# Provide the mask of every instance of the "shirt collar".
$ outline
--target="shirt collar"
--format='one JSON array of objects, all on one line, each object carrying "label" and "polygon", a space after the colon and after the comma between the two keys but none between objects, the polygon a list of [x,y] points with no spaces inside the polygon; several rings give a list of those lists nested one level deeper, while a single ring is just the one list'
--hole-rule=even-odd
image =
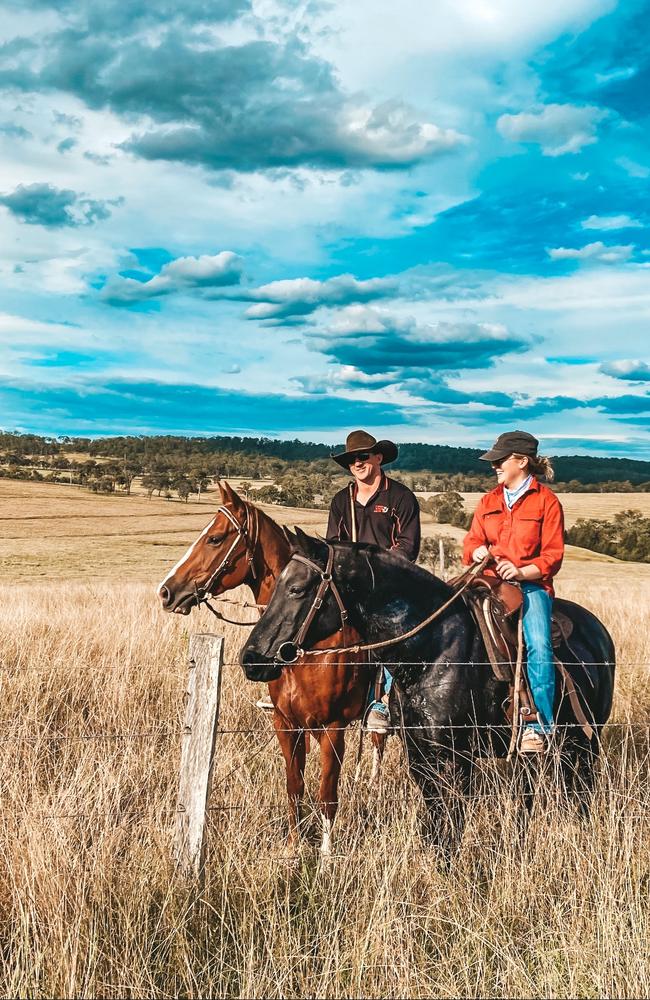
[{"label": "shirt collar", "polygon": [[[380,480],[376,490],[370,498],[368,503],[375,498],[378,494],[387,490],[388,488],[388,478],[382,469]],[[353,490],[353,496],[356,501],[358,492],[358,482],[354,479]]]},{"label": "shirt collar", "polygon": [[511,490],[504,486],[504,498],[507,505],[510,509],[512,507],[519,497],[526,493],[531,486],[533,480],[532,473],[518,486]]}]

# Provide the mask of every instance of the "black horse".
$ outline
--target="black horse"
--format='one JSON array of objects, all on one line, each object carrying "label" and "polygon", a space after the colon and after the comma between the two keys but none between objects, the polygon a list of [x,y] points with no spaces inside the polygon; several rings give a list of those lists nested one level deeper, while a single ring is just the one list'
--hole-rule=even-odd
[{"label": "black horse", "polygon": [[[509,735],[502,704],[507,694],[507,684],[495,678],[478,629],[462,598],[458,598],[432,623],[408,639],[374,652],[376,660],[389,664],[394,677],[390,700],[391,719],[403,738],[410,770],[429,807],[429,831],[443,844],[462,829],[464,791],[468,789],[475,757],[486,752],[505,757]],[[449,601],[454,592],[449,585],[404,558],[371,545],[340,542],[329,545],[297,530],[293,557],[282,572],[268,606],[241,653],[242,666],[249,681],[269,681],[279,676],[284,663],[292,662],[319,639],[332,635],[340,627],[343,646],[346,620],[369,644],[404,635]],[[601,728],[610,715],[613,692],[615,649],[606,628],[592,613],[571,601],[557,600],[556,605],[574,622],[571,638],[557,652],[571,675],[594,733],[590,739],[577,725],[560,683],[556,685],[556,717],[563,775],[568,788],[588,793],[592,786]]]}]

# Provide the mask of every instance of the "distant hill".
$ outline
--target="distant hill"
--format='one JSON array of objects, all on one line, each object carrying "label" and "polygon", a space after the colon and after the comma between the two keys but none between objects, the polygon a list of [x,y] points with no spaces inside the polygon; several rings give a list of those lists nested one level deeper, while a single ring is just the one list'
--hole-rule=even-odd
[{"label": "distant hill", "polygon": [[[144,464],[154,456],[176,458],[221,455],[242,456],[279,459],[285,462],[315,462],[327,459],[334,452],[343,450],[343,444],[333,446],[319,443],[254,437],[225,436],[189,437],[168,435],[103,437],[98,439],[78,437],[45,437],[14,432],[0,432],[0,453],[4,456],[44,455],[53,456],[66,452],[86,453],[90,458],[116,458],[140,461]],[[632,459],[574,455],[553,457],[557,481],[582,483],[627,482],[635,485],[650,481],[650,461],[640,461]],[[486,464],[478,460],[482,449],[415,443],[399,444],[399,460],[391,467],[405,472],[422,471],[445,474],[487,474]]]}]

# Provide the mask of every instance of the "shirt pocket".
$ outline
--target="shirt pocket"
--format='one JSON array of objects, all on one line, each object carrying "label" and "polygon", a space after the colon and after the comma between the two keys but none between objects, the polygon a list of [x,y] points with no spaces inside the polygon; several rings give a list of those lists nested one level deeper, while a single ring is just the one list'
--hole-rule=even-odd
[{"label": "shirt pocket", "polygon": [[541,544],[542,522],[542,516],[532,516],[520,516],[518,520],[516,534],[516,539],[518,554],[521,558],[530,558],[540,554]]},{"label": "shirt pocket", "polygon": [[497,543],[503,526],[503,514],[499,511],[485,513],[483,521],[484,529],[488,545],[492,545]]}]

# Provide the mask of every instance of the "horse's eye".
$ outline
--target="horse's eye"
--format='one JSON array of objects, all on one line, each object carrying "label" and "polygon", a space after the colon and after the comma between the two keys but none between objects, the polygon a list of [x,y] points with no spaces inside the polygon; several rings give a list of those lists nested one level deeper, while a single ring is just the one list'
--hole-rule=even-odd
[{"label": "horse's eye", "polygon": [[291,586],[289,589],[289,596],[294,597],[299,597],[303,596],[303,592],[301,587],[296,586]]},{"label": "horse's eye", "polygon": [[211,535],[213,536],[208,536],[207,540],[207,544],[212,545],[216,545],[220,543],[223,539],[224,535]]}]

